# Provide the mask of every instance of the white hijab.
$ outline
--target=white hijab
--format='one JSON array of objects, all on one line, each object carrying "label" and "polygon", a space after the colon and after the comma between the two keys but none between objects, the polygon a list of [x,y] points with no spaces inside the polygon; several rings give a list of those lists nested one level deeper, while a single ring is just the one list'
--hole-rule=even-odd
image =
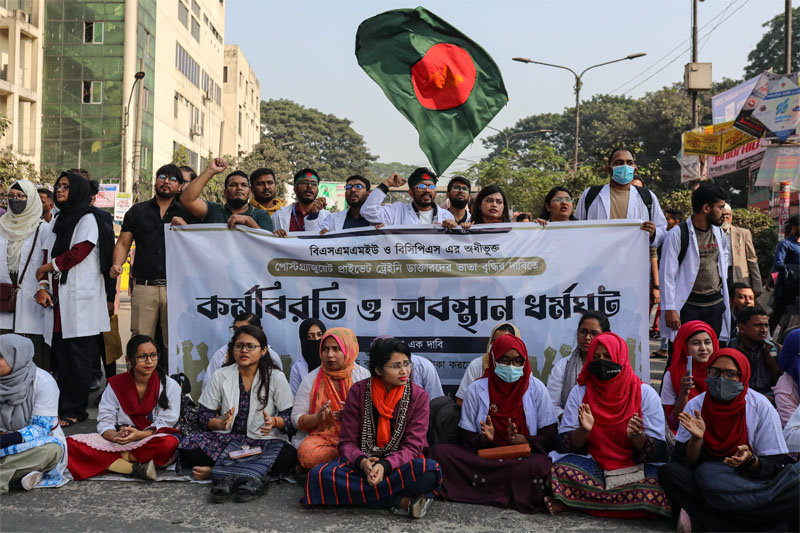
[{"label": "white hijab", "polygon": [[43,221],[41,220],[43,206],[36,187],[30,180],[18,180],[12,186],[18,185],[27,197],[27,205],[21,214],[15,214],[9,209],[0,219],[0,234],[7,239],[7,259],[9,272],[18,272],[22,245],[27,238],[32,235]]}]

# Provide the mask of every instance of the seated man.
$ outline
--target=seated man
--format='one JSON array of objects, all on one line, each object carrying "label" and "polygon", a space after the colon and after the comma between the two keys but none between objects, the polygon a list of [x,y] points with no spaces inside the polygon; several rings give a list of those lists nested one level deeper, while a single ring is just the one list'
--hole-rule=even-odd
[{"label": "seated man", "polygon": [[225,205],[215,202],[209,202],[201,199],[200,194],[211,178],[227,169],[227,162],[221,158],[210,159],[209,165],[198,178],[194,180],[182,190],[180,201],[192,217],[204,223],[227,223],[232,230],[235,225],[244,225],[251,228],[273,231],[272,219],[267,211],[255,208],[248,203],[251,196],[251,190],[248,175],[241,171],[233,171],[225,178],[223,195],[225,200]]},{"label": "seated man", "polygon": [[391,187],[400,187],[407,181],[395,173],[371,192],[361,208],[361,216],[375,224],[383,224],[387,226],[419,224],[440,224],[447,229],[455,227],[457,223],[449,210],[439,208],[434,202],[436,194],[436,186],[437,178],[434,173],[426,168],[417,168],[409,177],[408,182],[409,188],[408,192],[412,199],[412,203],[397,202],[387,205],[381,205]]},{"label": "seated man", "polygon": [[26,491],[36,487],[56,487],[64,485],[67,481],[62,475],[67,465],[66,439],[58,421],[59,389],[51,375],[33,364],[34,347],[32,341],[17,334],[0,335],[0,493],[7,493],[11,484],[19,480]]},{"label": "seated man", "polygon": [[737,336],[728,343],[728,347],[733,348],[746,355],[752,371],[748,386],[754,390],[769,397],[773,397],[772,388],[776,383],[782,372],[776,360],[777,352],[777,347],[767,339],[769,325],[767,312],[758,307],[746,307],[737,315],[738,323]]}]

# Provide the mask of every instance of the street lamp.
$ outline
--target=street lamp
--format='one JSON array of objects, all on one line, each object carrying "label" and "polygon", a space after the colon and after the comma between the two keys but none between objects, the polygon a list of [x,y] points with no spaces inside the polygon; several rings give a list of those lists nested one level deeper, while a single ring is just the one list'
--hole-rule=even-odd
[{"label": "street lamp", "polygon": [[145,72],[141,71],[135,73],[135,79],[131,88],[130,96],[124,111],[124,118],[122,128],[122,175],[121,190],[124,190],[126,182],[126,172],[127,168],[126,147],[127,128],[130,105],[134,91],[138,82],[145,77]]},{"label": "street lamp", "polygon": [[504,131],[490,126],[485,126],[488,128],[498,132],[504,135],[507,150],[510,149],[510,139],[516,136],[529,134],[548,133],[553,131],[549,129],[531,130],[519,132],[514,132],[509,134]]},{"label": "street lamp", "polygon": [[577,171],[580,116],[579,112],[580,106],[580,101],[579,96],[582,85],[582,76],[588,71],[595,68],[606,65],[626,60],[632,60],[646,55],[646,53],[634,53],[625,57],[605,62],[588,67],[578,74],[572,69],[565,66],[536,61],[522,57],[516,57],[512,60],[525,63],[532,63],[567,70],[573,74],[575,78],[575,84],[574,88],[576,100],[575,117],[575,133],[574,156],[574,170]]}]

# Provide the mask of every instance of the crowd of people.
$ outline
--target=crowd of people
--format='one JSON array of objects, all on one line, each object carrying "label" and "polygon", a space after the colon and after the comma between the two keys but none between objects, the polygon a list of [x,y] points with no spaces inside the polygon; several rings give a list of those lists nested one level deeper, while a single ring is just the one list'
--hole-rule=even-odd
[{"label": "crowd of people", "polygon": [[[608,159],[609,183],[585,189],[576,201],[568,189],[557,186],[546,195],[539,218],[512,213],[503,188],[492,184],[473,194],[471,181],[457,176],[448,182],[445,203],[437,206],[437,175],[419,167],[407,179],[395,174],[376,187],[359,174],[345,182],[346,211],[332,212],[318,194],[320,177],[312,168],[294,174],[295,202],[287,205],[277,197],[273,170],[234,171],[225,176],[223,203],[204,201],[200,194],[214,176],[228,170],[225,160],[213,159],[201,174],[169,163],[156,171],[153,199],[135,204],[124,216],[117,241],[109,215],[92,205],[98,188],[80,168],[61,173],[52,191],[21,179],[7,190],[8,212],[0,217],[0,289],[0,491],[57,486],[110,473],[154,481],[162,468],[173,466],[199,480],[212,480],[211,500],[247,502],[264,494],[275,476],[306,476],[301,502],[305,507],[359,505],[421,518],[436,499],[517,509],[522,513],[576,511],[613,518],[669,517],[683,530],[797,529],[800,497],[800,332],[798,314],[800,267],[800,216],[791,217],[775,253],[771,314],[755,303],[764,289],[750,232],[733,225],[723,189],[707,182],[692,191],[691,216],[661,207],[657,197],[638,180],[632,153],[618,148]],[[285,369],[256,315],[235,315],[227,340],[208,362],[198,403],[192,401],[180,376],[167,376],[168,329],[164,225],[215,223],[256,228],[284,237],[296,232],[327,233],[346,229],[418,224],[465,232],[475,225],[513,222],[548,225],[580,220],[632,219],[640,222],[650,242],[651,301],[663,346],[651,355],[668,358],[660,393],[633,373],[627,346],[607,316],[590,310],[577,318],[572,354],[557,361],[545,384],[530,369],[543,354],[529,353],[518,327],[505,321],[489,331],[486,353],[471,362],[454,397],[445,395],[434,366],[399,339],[385,335],[360,348],[356,332],[308,317],[298,327],[300,352]],[[127,372],[116,375],[103,341],[117,302],[117,279],[131,256],[131,337],[124,351]],[[104,366],[108,383],[99,400],[96,433],[65,435],[63,429],[87,419],[90,391]],[[406,186],[412,202],[384,203],[390,191]],[[367,368],[355,362],[360,350],[368,354]]]}]

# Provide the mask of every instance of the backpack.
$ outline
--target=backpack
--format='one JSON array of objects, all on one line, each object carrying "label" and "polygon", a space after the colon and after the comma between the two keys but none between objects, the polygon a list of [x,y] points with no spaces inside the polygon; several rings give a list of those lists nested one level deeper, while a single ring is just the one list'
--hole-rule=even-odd
[{"label": "backpack", "polygon": [[685,257],[688,250],[689,239],[688,220],[685,220],[679,224],[680,232],[680,248],[678,256],[678,264],[681,265]]},{"label": "backpack", "polygon": [[[645,187],[633,186],[639,194],[648,211],[648,219],[652,222],[652,213],[653,199],[651,191]],[[588,188],[584,202],[584,216],[588,218],[588,211],[590,206],[602,189],[603,185],[598,185]]]}]

